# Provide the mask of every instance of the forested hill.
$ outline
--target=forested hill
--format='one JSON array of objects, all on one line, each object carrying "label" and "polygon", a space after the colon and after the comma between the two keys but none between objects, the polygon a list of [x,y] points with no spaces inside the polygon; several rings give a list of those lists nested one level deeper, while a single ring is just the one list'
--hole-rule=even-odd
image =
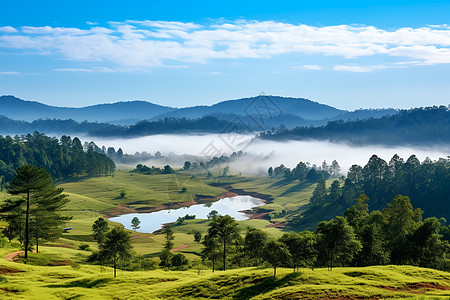
[{"label": "forested hill", "polygon": [[[237,119],[242,120],[249,127],[258,132],[283,125],[284,127],[291,128],[298,126],[322,125],[329,121],[338,119],[351,120],[382,116],[396,113],[395,109],[362,109],[354,111],[348,111],[339,109],[303,98],[297,98],[274,96],[259,96],[234,100],[227,100],[208,106],[198,106],[179,108],[175,108],[158,105],[144,101],[138,101],[120,102],[108,104],[102,104],[78,108],[49,106],[35,101],[26,101],[13,96],[0,96],[0,114],[5,117],[18,122],[23,121],[31,123],[38,120],[65,120],[66,124],[58,123],[59,126],[69,127],[69,132],[78,132],[75,127],[82,127],[68,121],[72,120],[83,123],[96,122],[130,126],[140,121],[160,122],[160,120],[171,120],[178,119],[194,120],[209,117],[214,117],[222,121],[233,122]],[[39,128],[34,128],[31,132],[35,130],[44,131]],[[189,126],[181,129],[189,131]],[[27,124],[19,124],[22,128]],[[208,130],[208,124],[203,130]],[[45,125],[41,123],[32,125]]]},{"label": "forested hill", "polygon": [[12,119],[26,121],[30,122],[39,119],[71,119],[77,121],[104,122],[120,124],[133,124],[140,120],[147,119],[176,110],[175,108],[159,105],[144,101],[137,101],[119,102],[108,104],[101,104],[79,108],[67,107],[59,107],[46,105],[35,101],[26,101],[13,96],[0,96],[0,113],[5,116]]},{"label": "forested hill", "polygon": [[265,132],[261,134],[261,138],[266,139],[278,140],[295,139],[299,140],[310,139],[348,142],[356,144],[384,144],[388,145],[409,144],[427,145],[431,144],[446,144],[450,142],[450,112],[448,107],[443,106],[435,107],[418,108],[407,110],[400,110],[397,115],[387,116],[377,119],[373,118],[355,121],[346,121],[340,120],[328,122],[327,125],[315,127],[298,127],[291,130],[284,128]]},{"label": "forested hill", "polygon": [[3,188],[6,182],[9,182],[14,175],[17,167],[27,164],[47,169],[53,178],[58,179],[81,175],[90,177],[110,174],[114,172],[115,168],[115,163],[92,142],[83,146],[78,138],[71,138],[67,136],[62,136],[60,140],[46,136],[36,131],[33,135],[29,134],[25,136],[17,136],[13,138],[0,136],[0,188]]},{"label": "forested hill", "polygon": [[116,125],[107,123],[87,122],[78,122],[73,120],[41,119],[30,122],[13,120],[4,116],[0,116],[0,134],[8,134],[12,135],[21,134],[25,134],[36,131],[52,134],[60,133],[61,134],[85,134],[93,136],[100,136],[104,137],[108,136],[132,137],[168,133],[217,133],[225,131],[229,127],[231,131],[235,130],[242,133],[242,131],[251,132],[248,126],[238,128],[232,126],[231,122],[224,120],[220,120],[216,117],[211,116],[207,116],[197,119],[175,118],[167,118],[156,121],[140,121],[133,125]]}]

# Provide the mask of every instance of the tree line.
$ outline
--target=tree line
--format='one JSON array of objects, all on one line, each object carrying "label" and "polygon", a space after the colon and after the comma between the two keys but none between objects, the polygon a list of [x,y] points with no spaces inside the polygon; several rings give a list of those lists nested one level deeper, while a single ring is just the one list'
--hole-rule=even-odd
[{"label": "tree line", "polygon": [[119,125],[107,123],[89,122],[88,121],[78,122],[71,119],[64,120],[58,119],[39,119],[31,122],[15,120],[0,115],[0,126],[4,132],[27,133],[36,130],[44,132],[79,133],[83,133],[94,136],[139,136],[166,133],[193,132],[214,132],[219,133],[231,125],[231,121],[222,120],[214,116],[206,116],[194,119],[180,118],[170,117],[153,121],[142,120],[133,125]]},{"label": "tree line", "polygon": [[426,145],[440,143],[447,144],[450,136],[450,112],[448,107],[444,106],[432,106],[434,107],[417,108],[406,110],[401,110],[395,115],[384,116],[380,118],[373,118],[350,121],[338,120],[329,122],[325,125],[316,127],[310,126],[297,127],[290,130],[282,126],[277,129],[273,129],[260,134],[260,137],[264,139],[280,140],[289,139],[312,139],[351,142],[357,144],[383,144],[396,145],[405,143]]},{"label": "tree line", "polygon": [[314,164],[311,166],[309,162],[299,162],[292,170],[282,164],[274,168],[270,166],[268,170],[268,175],[273,178],[285,178],[289,180],[297,180],[300,182],[308,181],[312,182],[316,182],[320,180],[326,180],[331,177],[337,178],[337,177],[341,176],[341,169],[337,161],[335,160],[329,165],[324,161],[321,166],[317,166]]},{"label": "tree line", "polygon": [[[330,271],[335,267],[352,266],[356,267],[391,264],[406,264],[445,270],[450,268],[449,254],[450,250],[449,238],[450,228],[434,217],[422,219],[423,211],[419,208],[414,209],[407,196],[398,195],[382,209],[369,212],[368,197],[363,194],[357,198],[357,203],[346,210],[343,215],[319,223],[314,231],[287,232],[278,238],[271,237],[263,230],[249,227],[243,236],[237,221],[228,215],[210,214],[207,232],[204,236],[198,231],[194,231],[194,241],[202,244],[203,248],[200,254],[204,264],[209,265],[213,271],[252,266],[260,267],[269,265],[273,267],[275,276],[278,267],[292,268],[295,273],[301,267],[327,267]],[[114,270],[118,267],[129,269],[131,260],[140,265],[136,270],[157,268],[154,261],[140,257],[133,256],[130,235],[121,228],[109,229],[108,224],[103,218],[99,218],[92,226],[94,239],[99,243],[99,250],[91,255],[89,261],[113,266]],[[188,268],[189,260],[182,254],[172,254],[174,235],[172,226],[164,226],[160,233],[165,237],[159,257],[160,267],[165,269],[174,268],[183,270]],[[131,224],[141,223],[136,220]]]},{"label": "tree line", "polygon": [[44,168],[49,172],[54,179],[68,178],[73,176],[86,175],[91,177],[112,174],[115,169],[115,163],[93,142],[83,145],[78,137],[72,138],[64,135],[59,140],[55,138],[47,136],[38,132],[34,133],[15,137],[7,136],[6,137],[0,136],[0,185],[3,189],[6,183],[10,181],[14,177],[16,168],[25,165],[31,165]]},{"label": "tree line", "polygon": [[[351,166],[344,181],[335,180],[328,190],[325,186],[325,180],[319,180],[312,196],[308,210],[302,216],[307,219],[309,215],[341,214],[349,207],[355,203],[355,199],[361,194],[365,194],[370,199],[368,203],[372,209],[381,209],[394,197],[399,194],[408,196],[414,206],[423,208],[428,216],[450,219],[450,187],[448,183],[450,179],[450,158],[441,158],[435,161],[427,158],[421,163],[415,155],[411,155],[406,161],[396,154],[388,162],[375,155],[370,158],[366,165],[360,166],[355,164]],[[294,226],[302,224],[302,217],[295,217],[291,222]]]},{"label": "tree line", "polygon": [[448,270],[450,265],[448,257],[450,246],[448,240],[444,239],[442,233],[448,234],[449,228],[441,224],[440,220],[433,217],[422,220],[422,209],[414,209],[407,196],[398,195],[381,211],[377,210],[369,213],[367,196],[361,194],[357,203],[345,211],[344,216],[339,216],[327,221],[320,222],[314,231],[289,232],[276,239],[270,238],[267,233],[259,229],[249,228],[243,238],[236,221],[229,216],[215,216],[210,222],[208,231],[202,241],[204,247],[202,253],[203,258],[209,261],[213,271],[219,268],[224,270],[228,267],[260,266],[265,262],[270,264],[274,269],[274,277],[277,267],[291,267],[295,271],[300,267],[327,267],[331,270],[337,266],[363,266],[391,264],[407,264],[425,267]]}]

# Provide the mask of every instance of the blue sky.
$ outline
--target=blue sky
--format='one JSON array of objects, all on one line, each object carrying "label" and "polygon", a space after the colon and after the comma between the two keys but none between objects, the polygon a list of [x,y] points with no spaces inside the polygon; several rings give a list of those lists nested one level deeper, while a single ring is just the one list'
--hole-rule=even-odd
[{"label": "blue sky", "polygon": [[178,107],[213,103],[223,100],[254,96],[262,93],[305,98],[346,109],[390,107],[403,108],[445,104],[450,103],[450,1],[181,1],[0,1],[0,94],[11,94],[24,99],[62,106],[82,106],[100,103],[141,99],[160,104]]}]

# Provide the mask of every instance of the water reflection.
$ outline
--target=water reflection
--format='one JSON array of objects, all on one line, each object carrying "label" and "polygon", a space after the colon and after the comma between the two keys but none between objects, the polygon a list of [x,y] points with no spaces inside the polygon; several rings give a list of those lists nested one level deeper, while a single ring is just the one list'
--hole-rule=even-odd
[{"label": "water reflection", "polygon": [[228,214],[237,220],[245,220],[249,218],[242,211],[266,204],[263,200],[249,196],[236,196],[234,197],[224,198],[212,203],[192,205],[192,206],[175,209],[163,210],[149,213],[129,214],[111,218],[109,220],[123,224],[127,229],[131,229],[131,221],[134,217],[138,217],[141,222],[139,232],[151,233],[161,228],[163,224],[176,221],[179,217],[183,217],[187,215],[196,215],[196,219],[207,219],[207,215],[213,210],[217,211],[220,215],[224,215]]}]

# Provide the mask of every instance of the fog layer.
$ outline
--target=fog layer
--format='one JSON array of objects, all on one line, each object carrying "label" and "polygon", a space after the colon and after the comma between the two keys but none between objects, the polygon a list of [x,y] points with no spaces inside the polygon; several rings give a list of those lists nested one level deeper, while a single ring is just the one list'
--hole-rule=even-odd
[{"label": "fog layer", "polygon": [[175,155],[191,155],[204,156],[206,160],[214,156],[227,155],[241,150],[249,154],[231,166],[231,170],[248,174],[266,172],[268,167],[283,164],[288,167],[292,168],[300,161],[321,165],[324,160],[329,163],[336,159],[345,173],[351,165],[356,164],[362,165],[366,164],[370,157],[375,154],[388,162],[395,153],[406,159],[414,153],[421,162],[427,157],[433,160],[450,155],[450,146],[432,146],[428,147],[408,146],[389,147],[385,146],[359,146],[333,143],[325,141],[272,141],[256,139],[252,136],[238,135],[225,135],[210,134],[206,135],[156,135],[131,139],[110,139],[91,137],[83,137],[87,141],[93,141],[99,146],[122,148],[124,153],[133,154],[137,152],[147,152],[153,154],[158,151],[166,158],[158,163],[180,163],[180,158],[176,159]]}]

